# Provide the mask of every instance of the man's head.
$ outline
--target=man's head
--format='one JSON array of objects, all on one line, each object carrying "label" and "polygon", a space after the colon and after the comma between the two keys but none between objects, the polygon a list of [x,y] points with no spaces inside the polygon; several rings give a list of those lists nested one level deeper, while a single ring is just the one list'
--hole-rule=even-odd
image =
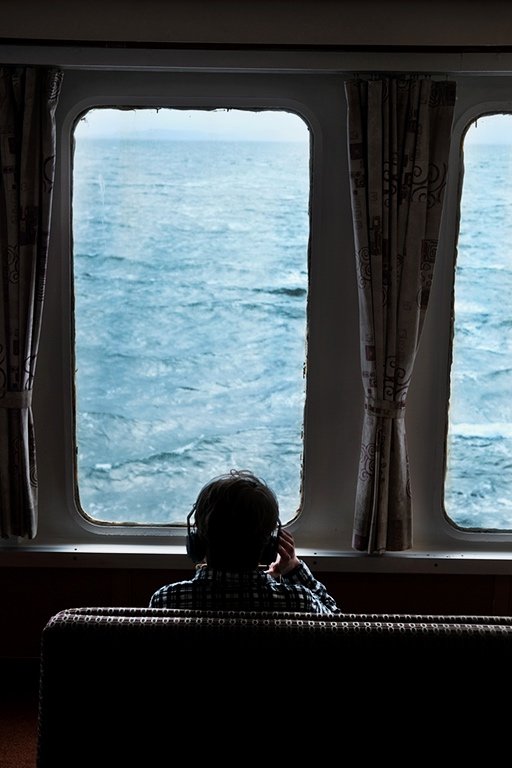
[{"label": "man's head", "polygon": [[255,568],[258,564],[263,550],[279,523],[279,511],[277,499],[273,491],[261,480],[248,471],[232,470],[230,472],[211,480],[201,489],[193,509],[196,527],[194,543],[201,554],[204,550],[209,567],[222,570],[242,570]]}]

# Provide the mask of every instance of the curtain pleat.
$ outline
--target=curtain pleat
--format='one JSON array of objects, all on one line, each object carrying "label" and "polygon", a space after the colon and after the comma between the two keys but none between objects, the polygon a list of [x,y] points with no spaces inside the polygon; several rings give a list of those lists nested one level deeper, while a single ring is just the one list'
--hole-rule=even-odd
[{"label": "curtain pleat", "polygon": [[349,164],[359,299],[361,368],[365,400],[353,532],[353,549],[373,553],[410,549],[412,545],[412,503],[405,423],[406,400],[429,298],[435,263],[446,182],[455,96],[455,82],[418,78],[391,78],[346,81],[345,88],[348,108]]},{"label": "curtain pleat", "polygon": [[34,538],[37,531],[37,471],[34,428],[31,403],[40,333],[45,287],[51,208],[55,163],[55,116],[62,80],[61,70],[32,67],[0,67],[0,337],[0,536]]}]

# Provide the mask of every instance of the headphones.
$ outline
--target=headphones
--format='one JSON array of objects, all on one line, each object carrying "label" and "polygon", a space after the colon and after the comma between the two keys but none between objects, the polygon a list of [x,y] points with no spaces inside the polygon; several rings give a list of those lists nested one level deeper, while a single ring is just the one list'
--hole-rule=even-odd
[{"label": "headphones", "polygon": [[[186,550],[188,555],[192,560],[196,564],[202,561],[206,554],[206,543],[200,536],[195,526],[191,526],[191,518],[195,511],[195,505],[187,517],[187,529]],[[277,557],[280,533],[281,529],[281,523],[278,518],[277,525],[277,529],[267,540],[260,555],[260,564],[267,565],[275,561]]]},{"label": "headphones", "polygon": [[278,518],[276,529],[267,540],[260,555],[260,564],[264,565],[268,565],[276,560],[278,553],[278,549],[281,527],[281,523]]}]

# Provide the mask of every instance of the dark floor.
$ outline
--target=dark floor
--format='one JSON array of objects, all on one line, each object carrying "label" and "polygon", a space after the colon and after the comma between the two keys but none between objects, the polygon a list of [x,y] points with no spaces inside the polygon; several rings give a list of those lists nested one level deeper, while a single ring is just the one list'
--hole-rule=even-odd
[{"label": "dark floor", "polygon": [[36,768],[38,686],[39,682],[39,659],[0,659],[0,768]]}]

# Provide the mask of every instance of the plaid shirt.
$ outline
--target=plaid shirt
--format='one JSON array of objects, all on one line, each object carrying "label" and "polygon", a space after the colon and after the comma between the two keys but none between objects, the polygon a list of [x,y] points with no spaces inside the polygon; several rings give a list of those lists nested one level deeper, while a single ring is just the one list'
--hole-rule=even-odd
[{"label": "plaid shirt", "polygon": [[203,566],[198,568],[194,578],[163,586],[152,595],[150,602],[151,608],[176,608],[206,610],[274,611],[309,612],[328,616],[340,613],[335,601],[328,593],[324,585],[315,578],[306,564],[302,561],[295,569],[277,579],[262,570],[247,571],[235,573],[213,570]]}]

